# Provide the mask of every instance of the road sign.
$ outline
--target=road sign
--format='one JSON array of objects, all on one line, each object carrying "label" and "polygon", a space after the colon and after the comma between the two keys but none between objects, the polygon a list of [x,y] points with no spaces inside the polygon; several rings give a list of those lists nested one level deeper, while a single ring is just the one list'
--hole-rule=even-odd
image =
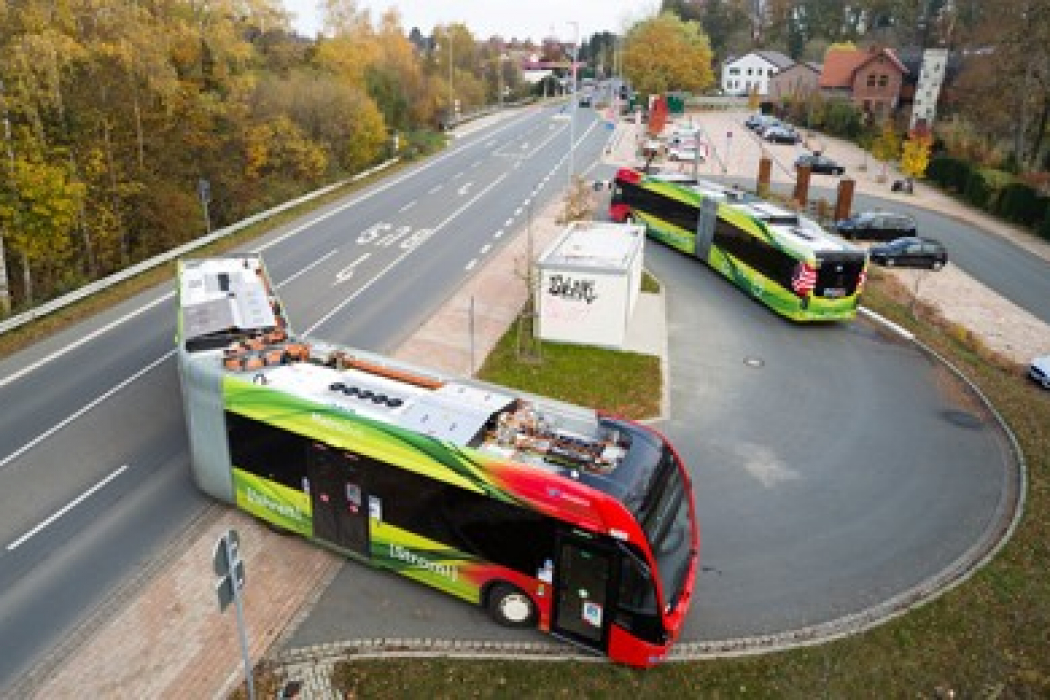
[{"label": "road sign", "polygon": [[219,601],[220,612],[224,612],[227,608],[234,600],[235,596],[239,596],[244,587],[245,581],[245,571],[243,561],[237,561],[231,575],[222,576],[216,584],[216,590]]},{"label": "road sign", "polygon": [[235,603],[237,620],[249,700],[254,700],[255,696],[251,661],[245,629],[242,599],[245,580],[245,568],[240,556],[240,541],[238,533],[231,528],[217,540],[213,553],[213,568],[219,579],[216,584],[216,591],[219,603],[220,614],[225,611],[231,602]]},{"label": "road sign", "polygon": [[220,577],[228,575],[232,569],[234,563],[240,560],[239,551],[240,541],[238,532],[230,528],[224,535],[222,535],[216,543],[213,553],[213,563],[215,574]]}]

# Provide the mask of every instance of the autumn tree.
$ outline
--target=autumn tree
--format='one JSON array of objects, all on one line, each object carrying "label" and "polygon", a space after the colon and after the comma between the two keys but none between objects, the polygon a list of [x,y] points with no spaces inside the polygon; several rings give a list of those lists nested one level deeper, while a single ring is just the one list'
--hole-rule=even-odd
[{"label": "autumn tree", "polygon": [[701,91],[715,83],[712,68],[712,53],[708,39],[697,22],[682,21],[672,13],[666,12],[634,25],[624,38],[623,65],[624,73],[636,90],[644,94],[661,94],[672,90]]},{"label": "autumn tree", "polygon": [[872,143],[871,150],[873,157],[882,163],[882,173],[880,177],[884,181],[886,177],[887,162],[896,160],[899,156],[901,151],[901,143],[900,138],[896,132],[891,121],[888,118],[883,124],[879,134]]},{"label": "autumn tree", "polygon": [[929,163],[933,140],[932,135],[927,132],[912,132],[902,146],[900,167],[902,172],[909,180],[920,179],[924,176]]},{"label": "autumn tree", "polygon": [[990,136],[1002,135],[1008,138],[1017,161],[1034,168],[1042,151],[1050,120],[1050,0],[1005,0],[995,5],[995,21],[982,23],[971,31],[970,42],[983,48],[982,52],[968,60],[958,82],[962,110]]}]

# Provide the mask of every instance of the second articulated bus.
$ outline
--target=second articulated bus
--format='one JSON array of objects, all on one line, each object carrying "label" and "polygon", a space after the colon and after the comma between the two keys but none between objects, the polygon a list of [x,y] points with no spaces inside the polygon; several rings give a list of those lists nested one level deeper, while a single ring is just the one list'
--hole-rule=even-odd
[{"label": "second articulated bus", "polygon": [[660,434],[640,424],[490,384],[451,378],[357,350],[293,337],[258,256],[187,260],[180,263],[178,357],[195,480],[202,490],[283,529],[305,536],[343,554],[401,574],[487,608],[496,621],[509,626],[536,627],[620,662],[643,667],[663,660],[682,629],[697,573],[699,541],[690,477],[674,449]]},{"label": "second articulated bus", "polygon": [[739,191],[710,182],[669,181],[626,168],[619,171],[614,182],[610,214],[614,221],[634,220],[645,225],[649,236],[704,261],[744,291],[778,313],[797,321],[846,320],[854,318],[866,275],[867,257],[865,251],[825,232],[818,224],[796,213]]}]

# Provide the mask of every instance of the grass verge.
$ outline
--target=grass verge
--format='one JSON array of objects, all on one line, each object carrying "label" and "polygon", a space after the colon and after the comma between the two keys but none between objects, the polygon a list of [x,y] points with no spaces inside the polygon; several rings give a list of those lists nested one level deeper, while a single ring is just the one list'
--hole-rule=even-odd
[{"label": "grass verge", "polygon": [[[766,698],[1050,698],[1050,578],[1045,575],[1050,556],[1050,508],[1047,503],[1050,466],[1050,396],[1027,381],[1017,366],[994,355],[967,332],[936,317],[932,310],[911,302],[909,293],[886,276],[874,275],[864,300],[869,308],[914,331],[922,341],[960,368],[991,400],[1014,431],[1026,456],[1029,482],[1025,515],[1012,539],[995,559],[965,583],[917,610],[863,634],[809,648],[752,657],[669,664],[643,672],[605,663],[432,659],[346,660],[335,665],[332,681],[345,697],[518,698],[584,697],[605,698],[759,697]],[[616,395],[615,390],[628,389],[633,393],[648,375],[637,370],[607,367],[589,348],[544,347],[546,362],[540,366],[520,366],[514,359],[516,332],[506,335],[483,369],[486,378],[584,405],[635,407],[639,399]],[[591,380],[549,377],[570,372],[590,372]],[[596,379],[614,393],[594,395],[589,385]],[[657,395],[655,382],[647,391]],[[568,355],[554,359],[564,348]]]}]

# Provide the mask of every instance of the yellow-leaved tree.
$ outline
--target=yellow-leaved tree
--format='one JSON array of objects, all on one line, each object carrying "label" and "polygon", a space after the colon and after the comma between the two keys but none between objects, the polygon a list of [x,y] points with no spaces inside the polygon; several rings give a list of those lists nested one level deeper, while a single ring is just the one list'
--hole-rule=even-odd
[{"label": "yellow-leaved tree", "polygon": [[895,161],[900,156],[901,148],[900,138],[896,132],[891,121],[888,118],[883,124],[882,128],[877,138],[873,141],[871,149],[872,154],[876,159],[882,163],[882,172],[880,176],[880,181],[885,181],[886,177],[886,169],[888,161]]},{"label": "yellow-leaved tree", "polygon": [[661,94],[671,91],[702,91],[715,83],[712,68],[712,52],[709,40],[698,22],[684,21],[671,12],[665,12],[657,16],[635,24],[628,32],[624,41],[623,58],[624,74],[638,92],[645,94]]},{"label": "yellow-leaved tree", "polygon": [[927,132],[923,133],[913,132],[904,143],[902,148],[900,168],[902,172],[909,181],[923,178],[929,164],[933,140],[932,135]]}]

